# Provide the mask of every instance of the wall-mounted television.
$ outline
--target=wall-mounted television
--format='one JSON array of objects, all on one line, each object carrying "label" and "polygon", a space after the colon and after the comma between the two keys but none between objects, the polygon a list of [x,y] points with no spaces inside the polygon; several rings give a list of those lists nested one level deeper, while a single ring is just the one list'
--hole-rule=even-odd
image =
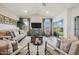
[{"label": "wall-mounted television", "polygon": [[41,28],[41,23],[31,23],[31,27],[34,28]]}]

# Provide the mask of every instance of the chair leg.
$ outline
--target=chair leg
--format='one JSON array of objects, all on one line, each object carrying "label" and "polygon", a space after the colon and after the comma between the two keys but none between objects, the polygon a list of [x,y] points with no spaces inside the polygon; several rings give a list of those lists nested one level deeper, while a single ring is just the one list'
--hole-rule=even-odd
[{"label": "chair leg", "polygon": [[45,54],[46,56],[47,46],[47,42],[45,42]]},{"label": "chair leg", "polygon": [[28,42],[28,53],[30,56],[30,47],[29,49],[30,46]]}]

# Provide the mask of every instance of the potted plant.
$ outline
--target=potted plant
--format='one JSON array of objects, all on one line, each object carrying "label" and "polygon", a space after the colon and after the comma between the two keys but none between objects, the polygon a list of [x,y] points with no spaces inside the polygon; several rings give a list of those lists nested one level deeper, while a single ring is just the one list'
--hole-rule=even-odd
[{"label": "potted plant", "polygon": [[37,31],[34,36],[35,36],[37,39],[40,35]]},{"label": "potted plant", "polygon": [[17,26],[21,29],[24,27],[25,23],[24,23],[22,18],[19,18],[21,19],[17,22]]}]

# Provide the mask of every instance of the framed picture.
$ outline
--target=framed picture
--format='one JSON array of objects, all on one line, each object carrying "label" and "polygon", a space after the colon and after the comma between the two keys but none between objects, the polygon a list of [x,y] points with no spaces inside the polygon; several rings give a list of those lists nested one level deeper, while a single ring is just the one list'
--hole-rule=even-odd
[{"label": "framed picture", "polygon": [[17,24],[17,21],[13,19],[12,20],[12,24],[15,25]]},{"label": "framed picture", "polygon": [[9,24],[9,18],[7,17],[5,17],[5,24]]},{"label": "framed picture", "polygon": [[10,24],[10,18],[8,18],[8,22],[9,20],[8,24]]},{"label": "framed picture", "polygon": [[17,24],[17,19],[16,21],[16,26]]},{"label": "framed picture", "polygon": [[6,24],[17,25],[17,20],[12,19],[8,17],[4,16],[0,14],[0,24]]},{"label": "framed picture", "polygon": [[17,25],[17,21],[16,19],[14,25]]},{"label": "framed picture", "polygon": [[11,18],[9,18],[9,24],[13,25],[12,24],[14,23],[11,22],[13,22]]},{"label": "framed picture", "polygon": [[15,22],[13,18],[12,21],[13,26]]},{"label": "framed picture", "polygon": [[0,15],[0,23],[2,23],[3,25],[4,21],[4,16],[2,15]]},{"label": "framed picture", "polygon": [[12,20],[12,24],[14,25],[15,24],[15,20],[13,18]]}]

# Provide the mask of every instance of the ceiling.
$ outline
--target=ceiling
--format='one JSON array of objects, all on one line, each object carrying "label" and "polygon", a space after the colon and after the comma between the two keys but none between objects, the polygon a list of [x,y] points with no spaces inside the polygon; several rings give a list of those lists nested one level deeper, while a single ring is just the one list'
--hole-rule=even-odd
[{"label": "ceiling", "polygon": [[61,13],[63,11],[69,8],[71,8],[77,5],[76,3],[46,3],[46,6],[43,2],[43,6],[42,3],[2,3],[1,5],[7,8],[17,15],[18,16],[30,16],[35,15],[48,16],[54,16]]}]

